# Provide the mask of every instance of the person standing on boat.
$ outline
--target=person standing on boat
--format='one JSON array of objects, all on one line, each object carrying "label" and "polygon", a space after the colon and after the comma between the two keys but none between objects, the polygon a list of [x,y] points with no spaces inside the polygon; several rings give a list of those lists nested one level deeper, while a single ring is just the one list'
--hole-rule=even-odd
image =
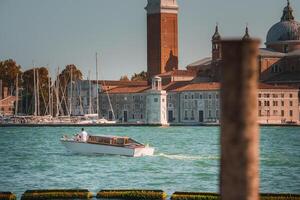
[{"label": "person standing on boat", "polygon": [[87,142],[88,138],[88,134],[84,129],[83,127],[82,130],[80,134],[81,141],[86,142]]}]

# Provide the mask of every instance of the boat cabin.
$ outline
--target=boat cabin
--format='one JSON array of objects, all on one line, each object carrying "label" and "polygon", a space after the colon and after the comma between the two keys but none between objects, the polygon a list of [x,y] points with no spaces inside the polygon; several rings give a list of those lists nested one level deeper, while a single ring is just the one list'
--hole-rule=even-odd
[{"label": "boat cabin", "polygon": [[110,136],[89,136],[88,141],[86,142],[90,143],[99,144],[114,145],[119,146],[123,146],[130,143],[130,141],[131,141],[129,137]]}]

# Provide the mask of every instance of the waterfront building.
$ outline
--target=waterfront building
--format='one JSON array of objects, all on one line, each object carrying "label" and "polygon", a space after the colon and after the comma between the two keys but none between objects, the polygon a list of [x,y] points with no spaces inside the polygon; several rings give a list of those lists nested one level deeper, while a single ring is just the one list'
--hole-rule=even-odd
[{"label": "waterfront building", "polygon": [[129,122],[136,123],[140,122],[145,123],[146,107],[146,93],[144,93],[146,90],[151,89],[147,86],[119,86],[121,87],[114,88],[107,91],[103,91],[100,95],[99,102],[99,118],[103,118],[111,120],[115,119],[119,122],[123,122],[125,123]]},{"label": "waterfront building", "polygon": [[0,98],[0,115],[14,115],[15,105],[16,100],[16,96],[10,95],[7,87],[1,87]]},{"label": "waterfront building", "polygon": [[[70,84],[68,84],[68,93],[69,101],[71,101],[72,109],[71,108],[72,112],[71,115],[75,115],[76,116],[80,115],[93,114],[97,114],[97,81],[93,80],[78,80],[75,82],[73,82],[72,91],[71,93],[71,89]],[[132,86],[132,87],[139,86],[147,86],[147,81],[119,81],[105,80],[101,80],[99,81],[98,82],[98,88],[99,92],[103,91],[107,91],[111,89],[119,87]],[[72,93],[72,98],[70,98],[70,97]]]},{"label": "waterfront building", "polygon": [[[169,123],[189,123],[193,124],[202,123],[219,123],[220,117],[220,96],[219,92],[220,88],[220,84],[215,82],[209,83],[191,83],[186,85],[169,91],[168,94],[168,115]],[[298,93],[300,91],[296,88],[287,86],[275,86],[260,83],[259,86],[258,103],[259,107],[259,111],[258,115],[260,123],[269,124],[299,123]]]},{"label": "waterfront building", "polygon": [[168,117],[169,123],[197,124],[198,123],[219,123],[220,112],[219,111],[220,104],[219,95],[219,90],[220,86],[219,83],[189,83],[185,85],[177,87],[168,91]]},{"label": "waterfront building", "polygon": [[288,86],[276,86],[264,84],[260,84],[260,87],[258,97],[258,112],[259,122],[266,124],[273,123],[277,124],[292,123],[299,123],[300,116],[299,109],[299,101],[298,94],[299,90],[297,88]]},{"label": "waterfront building", "polygon": [[167,95],[166,91],[162,89],[161,78],[159,77],[155,77],[152,79],[152,83],[151,87],[147,85],[143,86],[121,86],[104,91],[100,93],[99,110],[99,118],[105,118],[111,120],[115,119],[120,122],[127,123],[139,123],[156,124],[167,125]]},{"label": "waterfront building", "polygon": [[[194,124],[213,123],[218,124],[220,120],[220,83],[216,82],[203,83],[181,82],[174,82],[170,84],[162,87],[162,89],[155,89],[159,98],[155,101],[155,96],[151,97],[151,88],[146,86],[142,87],[119,87],[109,90],[109,97],[102,92],[100,104],[101,117],[112,119],[112,113],[114,110],[117,119],[121,122],[142,123],[153,124],[152,120],[152,116],[146,113],[152,112],[166,117],[169,124]],[[258,106],[258,112],[259,122],[263,124],[274,124],[299,123],[299,100],[298,95],[299,89],[291,86],[277,86],[259,83]],[[160,106],[156,106],[164,102],[164,97],[166,97],[166,105]],[[108,103],[111,102],[111,107]],[[164,122],[162,119],[160,122]]]}]

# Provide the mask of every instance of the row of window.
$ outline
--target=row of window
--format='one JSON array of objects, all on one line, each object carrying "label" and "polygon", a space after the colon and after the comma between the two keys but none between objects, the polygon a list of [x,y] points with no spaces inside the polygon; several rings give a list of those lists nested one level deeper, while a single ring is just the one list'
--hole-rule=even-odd
[{"label": "row of window", "polygon": [[[142,114],[133,114],[131,115],[132,119],[144,119],[144,115]],[[124,116],[120,116],[117,112],[116,117],[117,120],[118,118],[121,122]]]},{"label": "row of window", "polygon": [[192,94],[189,95],[187,94],[184,95],[184,99],[212,99],[214,96],[217,100],[219,98],[219,94],[214,94],[216,95],[212,94],[205,94],[199,93],[196,93]]},{"label": "row of window", "polygon": [[[136,104],[132,105],[132,106],[134,110],[138,110],[143,109],[144,105],[142,104]],[[122,109],[128,110],[132,107],[128,104],[124,104],[122,107],[124,108]],[[116,109],[120,109],[120,105],[118,104],[116,104]]]},{"label": "row of window", "polygon": [[[264,97],[262,98],[271,98],[269,97],[277,98],[281,98],[279,97],[284,98],[285,96],[285,94],[284,93],[278,94],[272,94],[272,95],[268,93],[259,93],[258,97],[260,98]],[[293,98],[293,94],[291,92],[289,95],[290,98]]]},{"label": "row of window", "polygon": [[[126,96],[121,95],[118,95],[114,96],[118,102],[120,100],[124,100],[126,101],[130,99],[131,97],[132,99],[133,100],[139,100],[141,101],[145,99],[145,96],[141,95]],[[112,101],[112,97],[110,97],[111,102]]]},{"label": "row of window", "polygon": [[[259,116],[271,116],[270,111],[270,110],[265,111],[266,114],[264,115],[262,114],[262,110],[259,110]],[[277,110],[273,110],[272,116],[279,116],[279,111]],[[285,112],[286,111],[282,110],[281,109],[280,116],[284,117],[285,116]],[[289,112],[289,116],[292,117],[293,117],[293,110],[290,110]]]},{"label": "row of window", "polygon": [[[204,102],[202,101],[195,100],[191,101],[185,101],[184,104],[184,108],[188,109],[195,108],[198,106],[198,107],[203,107],[201,106],[205,105],[205,108],[211,108],[219,106],[219,102],[217,101],[211,101],[205,100]],[[199,106],[198,105],[199,103]]]},{"label": "row of window", "polygon": [[[261,106],[270,106],[270,101],[258,101],[258,105]],[[279,105],[279,101],[272,101],[273,105],[272,103],[273,106],[278,106]],[[293,101],[289,101],[289,106],[293,106]],[[285,106],[285,105],[284,101],[281,101],[281,106]]]},{"label": "row of window", "polygon": [[[195,119],[195,115],[194,110],[191,110],[190,115],[190,119],[193,120]],[[188,110],[185,110],[184,113],[184,119],[187,120],[188,120],[189,116],[188,114]],[[208,110],[208,116],[206,117],[210,118],[214,117],[212,115],[212,110]],[[219,110],[216,110],[215,113],[215,117],[218,118],[219,118]]]}]

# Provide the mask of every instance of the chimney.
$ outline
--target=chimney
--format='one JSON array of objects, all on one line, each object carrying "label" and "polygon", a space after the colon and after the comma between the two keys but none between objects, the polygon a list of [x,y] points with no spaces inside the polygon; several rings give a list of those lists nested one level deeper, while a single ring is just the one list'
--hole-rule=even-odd
[{"label": "chimney", "polygon": [[222,56],[221,77],[221,164],[220,187],[222,200],[259,200],[259,131],[257,121],[257,99],[258,75],[257,58],[260,41],[255,39],[247,38],[242,39],[229,39],[221,41]]}]

